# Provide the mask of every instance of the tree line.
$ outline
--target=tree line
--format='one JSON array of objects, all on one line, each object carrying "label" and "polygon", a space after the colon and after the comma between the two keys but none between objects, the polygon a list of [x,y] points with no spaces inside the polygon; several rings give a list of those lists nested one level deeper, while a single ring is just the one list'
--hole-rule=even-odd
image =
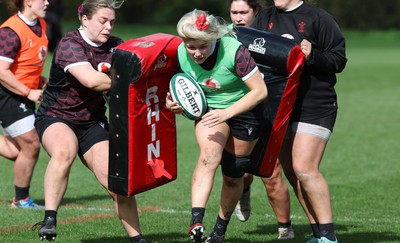
[{"label": "tree line", "polygon": [[[307,0],[313,4],[325,9],[335,17],[342,29],[347,29],[367,31],[372,30],[387,30],[400,29],[400,1],[385,0],[375,1],[370,0],[366,1],[360,0]],[[229,22],[229,13],[228,8],[229,4],[229,0],[190,0],[147,0],[143,1],[129,0],[125,0],[121,9],[117,10],[117,14],[118,22],[126,24],[153,25],[161,24],[166,25],[174,25],[185,13],[190,11],[195,8],[205,10],[215,15],[222,16]],[[72,0],[64,0],[66,10],[62,20],[69,21],[77,21],[77,8],[82,1]],[[0,21],[3,22],[10,14],[5,4],[11,0],[0,0]],[[267,6],[273,4],[273,0],[264,0],[264,5]]]}]

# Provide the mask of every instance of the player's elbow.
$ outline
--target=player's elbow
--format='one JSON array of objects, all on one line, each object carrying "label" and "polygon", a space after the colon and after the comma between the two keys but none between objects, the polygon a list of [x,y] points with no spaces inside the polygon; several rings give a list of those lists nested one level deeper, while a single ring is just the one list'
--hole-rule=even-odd
[{"label": "player's elbow", "polygon": [[266,86],[261,87],[263,88],[257,89],[257,97],[259,100],[260,101],[261,101],[267,98],[268,94],[268,90]]}]

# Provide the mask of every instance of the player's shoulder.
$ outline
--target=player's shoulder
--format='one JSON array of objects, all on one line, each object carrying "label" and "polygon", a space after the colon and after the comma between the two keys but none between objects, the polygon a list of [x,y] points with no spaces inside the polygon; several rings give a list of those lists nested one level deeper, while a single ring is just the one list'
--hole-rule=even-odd
[{"label": "player's shoulder", "polygon": [[301,8],[302,14],[308,16],[312,16],[315,18],[321,19],[326,18],[333,18],[333,16],[328,12],[324,9],[314,5],[308,3],[304,3],[302,7]]},{"label": "player's shoulder", "polygon": [[60,48],[65,48],[63,49],[72,48],[76,48],[79,46],[81,46],[82,47],[85,42],[82,36],[80,35],[78,29],[67,32],[61,39],[60,42]]}]

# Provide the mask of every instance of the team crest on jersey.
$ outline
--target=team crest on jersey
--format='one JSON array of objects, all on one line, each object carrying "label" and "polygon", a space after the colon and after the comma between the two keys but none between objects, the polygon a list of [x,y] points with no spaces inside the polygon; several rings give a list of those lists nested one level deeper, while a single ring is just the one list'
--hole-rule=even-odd
[{"label": "team crest on jersey", "polygon": [[41,46],[38,53],[39,60],[43,62],[47,57],[48,51],[46,46]]},{"label": "team crest on jersey", "polygon": [[107,73],[109,72],[111,68],[111,64],[110,63],[102,62],[100,63],[99,63],[97,68],[99,72]]},{"label": "team crest on jersey", "polygon": [[210,78],[206,79],[205,78],[202,82],[203,85],[211,89],[217,89],[221,88],[221,85],[216,79]]},{"label": "team crest on jersey", "polygon": [[256,38],[255,40],[254,38],[253,44],[249,44],[249,48],[248,46],[249,51],[251,51],[262,54],[265,54],[266,50],[267,49],[263,46],[266,44],[266,40],[263,38]]},{"label": "team crest on jersey", "polygon": [[305,29],[306,23],[303,21],[301,21],[298,25],[299,27],[298,32],[303,33],[304,31],[304,27]]}]

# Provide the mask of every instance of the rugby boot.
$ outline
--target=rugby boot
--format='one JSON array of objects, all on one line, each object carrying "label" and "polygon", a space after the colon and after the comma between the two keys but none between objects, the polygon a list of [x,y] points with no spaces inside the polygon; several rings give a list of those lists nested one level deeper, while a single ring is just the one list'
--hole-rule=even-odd
[{"label": "rugby boot", "polygon": [[16,201],[15,202],[15,197],[12,199],[11,208],[26,209],[43,210],[44,210],[45,207],[34,203],[34,199],[32,199],[29,195],[27,198]]},{"label": "rugby boot", "polygon": [[205,229],[203,225],[201,223],[198,223],[191,225],[189,228],[188,234],[190,238],[192,243],[203,242],[204,242],[205,238],[204,233],[205,233]]},{"label": "rugby boot", "polygon": [[40,240],[44,240],[53,241],[55,240],[57,235],[56,230],[56,222],[55,218],[51,217],[47,217],[44,221],[39,222],[32,226],[32,230],[37,230],[35,229],[39,228],[38,233]]},{"label": "rugby boot", "polygon": [[222,243],[224,239],[224,235],[219,235],[214,231],[213,231],[206,240],[205,243]]}]

